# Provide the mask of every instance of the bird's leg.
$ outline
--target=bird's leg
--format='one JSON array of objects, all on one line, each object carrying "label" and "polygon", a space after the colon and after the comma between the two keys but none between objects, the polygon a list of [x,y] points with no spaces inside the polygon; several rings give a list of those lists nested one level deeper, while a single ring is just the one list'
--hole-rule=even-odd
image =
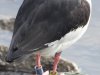
[{"label": "bird's leg", "polygon": [[43,75],[43,70],[40,60],[41,62],[41,57],[40,53],[37,53],[36,58],[36,66],[35,67],[36,75]]},{"label": "bird's leg", "polygon": [[39,52],[38,52],[36,56],[36,65],[38,68],[41,67],[41,56]]},{"label": "bird's leg", "polygon": [[60,58],[61,52],[57,53],[56,53],[54,58],[53,71],[53,75],[55,75],[57,71],[55,70],[57,70],[57,66],[59,62]]}]

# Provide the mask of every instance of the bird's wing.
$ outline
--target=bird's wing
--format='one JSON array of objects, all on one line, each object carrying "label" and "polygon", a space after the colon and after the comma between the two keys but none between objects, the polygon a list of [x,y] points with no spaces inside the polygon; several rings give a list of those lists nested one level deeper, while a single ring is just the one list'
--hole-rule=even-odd
[{"label": "bird's wing", "polygon": [[[88,21],[90,13],[90,8],[88,3],[84,0],[79,0],[82,2],[80,2],[77,0],[42,0],[45,1],[41,3],[41,4],[34,8],[30,5],[32,4],[25,4],[27,5],[23,6],[23,9],[20,9],[19,12],[23,13],[19,15],[18,14],[19,19],[16,19],[15,25],[19,23],[23,26],[17,26],[19,27],[12,40],[12,49],[16,51],[17,50],[21,50],[27,53],[27,51],[34,50],[32,51],[40,50],[42,48],[48,47],[44,44],[48,43],[61,39],[65,34],[71,31],[83,26],[84,27]],[[26,18],[25,22],[23,22],[19,20],[21,18]],[[15,27],[15,31],[16,30],[16,26]],[[35,0],[31,0],[33,1]],[[24,12],[21,12],[22,11]]]},{"label": "bird's wing", "polygon": [[[37,0],[24,0],[19,10],[15,20],[14,29],[14,35],[20,27],[21,26],[26,22],[28,17],[32,10],[33,9],[36,7],[36,3],[40,4],[39,3]],[[34,17],[34,14],[33,15]]]}]

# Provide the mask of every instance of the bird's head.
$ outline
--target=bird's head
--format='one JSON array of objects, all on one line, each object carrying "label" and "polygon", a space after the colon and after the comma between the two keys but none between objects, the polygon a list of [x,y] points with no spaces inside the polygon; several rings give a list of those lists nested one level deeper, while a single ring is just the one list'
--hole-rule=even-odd
[{"label": "bird's head", "polygon": [[22,55],[23,57],[22,48],[24,46],[20,46],[21,42],[22,44],[22,39],[20,35],[19,37],[16,33],[12,38],[10,46],[5,60],[8,62],[12,62],[17,59],[21,57]]}]

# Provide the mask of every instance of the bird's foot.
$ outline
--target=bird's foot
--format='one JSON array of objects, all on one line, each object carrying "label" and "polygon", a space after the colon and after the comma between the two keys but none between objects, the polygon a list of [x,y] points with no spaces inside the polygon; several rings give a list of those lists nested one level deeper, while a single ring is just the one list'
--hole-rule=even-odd
[{"label": "bird's foot", "polygon": [[50,71],[49,75],[58,75],[58,73],[56,72]]}]

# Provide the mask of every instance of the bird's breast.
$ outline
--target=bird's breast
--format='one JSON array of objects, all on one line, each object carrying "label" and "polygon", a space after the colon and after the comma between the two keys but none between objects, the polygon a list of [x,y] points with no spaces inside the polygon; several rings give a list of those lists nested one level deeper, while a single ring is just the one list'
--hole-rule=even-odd
[{"label": "bird's breast", "polygon": [[59,40],[57,40],[48,44],[48,48],[47,48],[43,50],[41,50],[40,54],[41,52],[41,55],[49,56],[53,56],[56,52],[58,52],[62,51],[68,48],[69,47],[79,39],[85,32],[87,30],[88,24],[83,27],[80,27],[75,30],[72,31],[68,33],[63,37]]}]

